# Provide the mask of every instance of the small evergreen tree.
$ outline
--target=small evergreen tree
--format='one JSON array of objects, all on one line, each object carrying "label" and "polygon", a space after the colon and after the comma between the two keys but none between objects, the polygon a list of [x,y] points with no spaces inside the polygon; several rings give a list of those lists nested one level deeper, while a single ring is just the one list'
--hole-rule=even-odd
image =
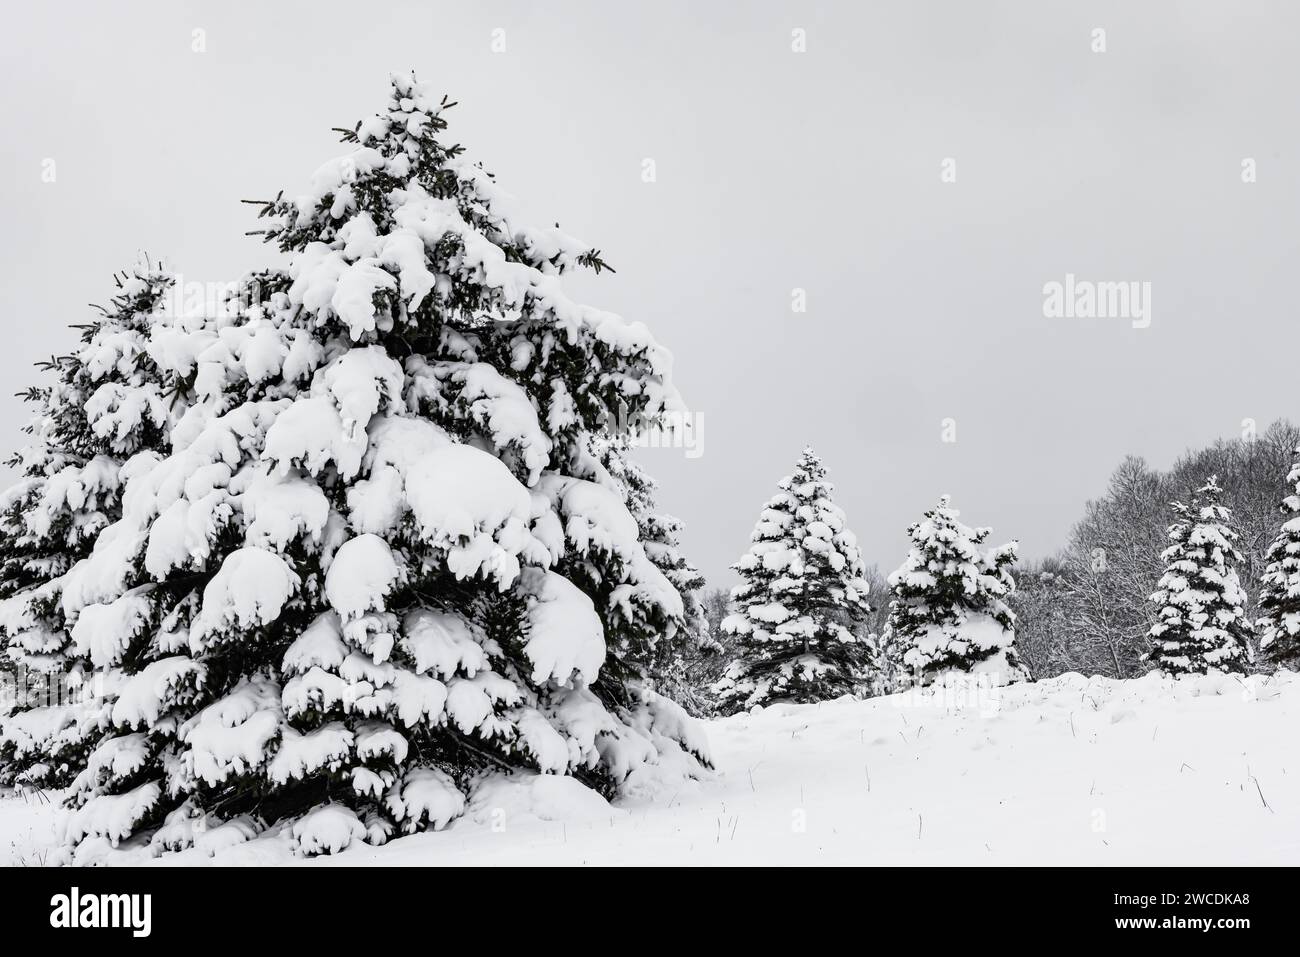
[{"label": "small evergreen tree", "polygon": [[876,694],[891,694],[903,691],[911,686],[915,676],[904,660],[908,648],[902,636],[896,633],[888,621],[877,637],[876,666],[875,670]]},{"label": "small evergreen tree", "polygon": [[160,267],[145,261],[114,277],[118,292],[99,318],[80,326],[81,347],[73,354],[52,359],[40,366],[55,376],[52,385],[29,388],[22,396],[39,408],[27,431],[31,443],[9,461],[22,477],[0,496],[0,644],[19,693],[0,731],[0,783],[59,788],[67,786],[84,767],[88,740],[101,719],[102,704],[87,679],[93,668],[85,647],[75,643],[60,601],[61,577],[89,552],[99,532],[121,518],[125,463],[143,468],[166,449],[171,418],[184,408],[177,385],[161,372],[148,351],[153,332],[171,323],[163,308],[174,278]]},{"label": "small evergreen tree", "polygon": [[681,522],[673,516],[658,511],[655,495],[658,483],[631,456],[631,437],[602,434],[593,439],[593,450],[636,521],[645,554],[676,589],[683,603],[683,619],[680,627],[675,625],[656,643],[648,664],[648,675],[652,686],[697,716],[707,715],[713,708],[706,691],[720,669],[722,647],[711,635],[702,598],[705,578],[682,554],[680,543]]},{"label": "small evergreen tree", "polygon": [[734,565],[744,582],[732,591],[733,611],[722,623],[723,631],[735,637],[736,658],[716,686],[722,708],[731,711],[773,701],[816,702],[851,692],[858,678],[859,660],[855,629],[870,612],[863,564],[855,535],[846,526],[844,512],[830,499],[833,488],[817,455],[807,447],[799,458],[794,473],[779,482],[779,491],[761,511],[748,552]]},{"label": "small evergreen tree", "polygon": [[[911,671],[912,679],[925,685],[944,672],[976,672],[990,674],[1005,683],[1028,677],[1014,649],[1015,619],[1006,601],[1014,589],[1011,567],[1016,559],[1016,541],[983,552],[980,548],[992,531],[988,528],[973,529],[958,521],[959,514],[946,495],[907,531],[912,543],[907,560],[888,577],[893,596],[884,644],[895,671]],[[909,683],[900,679],[898,687]]]},{"label": "small evergreen tree", "polygon": [[1300,459],[1298,457],[1286,479],[1294,492],[1283,499],[1279,509],[1286,518],[1267,552],[1267,565],[1261,580],[1259,608],[1262,613],[1257,622],[1261,651],[1277,665],[1291,664],[1295,668],[1300,662]]},{"label": "small evergreen tree", "polygon": [[1203,674],[1209,671],[1242,671],[1249,658],[1251,625],[1245,614],[1246,595],[1240,584],[1235,566],[1242,559],[1236,547],[1237,534],[1230,526],[1231,512],[1220,503],[1221,490],[1214,475],[1196,493],[1190,506],[1178,501],[1171,504],[1178,519],[1169,529],[1170,546],[1160,555],[1167,568],[1150,600],[1159,608],[1157,622],[1148,633],[1154,646],[1146,657],[1167,674]]}]

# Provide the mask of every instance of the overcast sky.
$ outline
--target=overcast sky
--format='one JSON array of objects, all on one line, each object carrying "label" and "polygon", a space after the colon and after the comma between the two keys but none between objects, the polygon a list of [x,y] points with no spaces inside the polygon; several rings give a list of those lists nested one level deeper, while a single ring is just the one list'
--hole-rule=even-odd
[{"label": "overcast sky", "polygon": [[[867,559],[891,570],[903,559],[906,526],[946,491],[969,520],[1036,557],[1053,550],[1126,452],[1166,467],[1182,450],[1241,432],[1242,419],[1297,418],[1296,266],[1300,232],[1300,3],[1051,2],[589,3],[74,3],[53,1],[8,9],[2,46],[0,298],[6,395],[36,381],[30,362],[71,348],[90,301],[108,301],[111,273],[147,250],[193,280],[227,281],[268,259],[245,199],[302,191],[321,162],[344,151],[331,131],[382,108],[390,70],[408,69],[458,101],[449,132],[534,214],[598,246],[618,271],[573,284],[580,299],[646,323],[675,356],[677,385],[703,423],[702,456],[648,449],[641,459],[662,482],[661,503],[686,522],[685,550],[716,584],[730,584],[759,508],[808,442],[821,453]],[[1150,282],[1150,320],[1044,318],[1043,286],[1070,273],[1084,280]],[[18,447],[26,407],[0,398],[4,449]],[[957,442],[942,442],[943,419],[955,419]],[[806,290],[807,312],[792,311],[793,289]],[[806,30],[806,53],[791,50],[794,30]],[[1246,158],[1255,160],[1256,183],[1241,181]],[[955,160],[956,182],[941,180],[945,158]],[[643,182],[643,160],[654,160],[656,182]]]}]

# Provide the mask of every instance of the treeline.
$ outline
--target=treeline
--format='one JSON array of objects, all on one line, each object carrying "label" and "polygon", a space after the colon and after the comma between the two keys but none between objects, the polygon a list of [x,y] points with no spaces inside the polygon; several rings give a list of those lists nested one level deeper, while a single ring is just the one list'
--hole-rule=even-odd
[{"label": "treeline", "polygon": [[[1216,442],[1208,448],[1187,452],[1167,471],[1156,470],[1140,457],[1128,456],[1112,473],[1104,496],[1089,502],[1062,550],[1042,560],[1021,563],[1011,604],[1017,616],[1017,647],[1036,678],[1049,677],[1071,671],[1123,679],[1141,675],[1152,666],[1143,658],[1150,650],[1149,634],[1160,608],[1150,600],[1167,566],[1161,556],[1169,544],[1172,501],[1188,501],[1209,476],[1217,476],[1241,558],[1235,568],[1246,596],[1246,617],[1252,621],[1259,617],[1259,602],[1270,546],[1280,531],[1279,503],[1295,491],[1286,479],[1300,442],[1300,428],[1282,419],[1259,434]],[[1258,657],[1251,667],[1268,667]]]},{"label": "treeline", "polygon": [[[1264,430],[1185,453],[1165,472],[1132,455],[1117,466],[1102,497],[1089,501],[1063,547],[1050,556],[1004,568],[1014,557],[1014,545],[984,552],[968,549],[967,579],[953,578],[956,593],[971,593],[970,580],[1014,572],[1015,587],[1004,602],[1014,616],[1014,665],[1037,680],[1071,672],[1115,678],[1135,678],[1158,666],[1170,673],[1207,670],[1203,653],[1229,655],[1216,666],[1233,671],[1271,671],[1286,654],[1259,654],[1271,630],[1285,632],[1291,648],[1300,626],[1300,496],[1295,468],[1300,429],[1283,419]],[[969,621],[988,609],[959,606],[934,617],[933,607],[953,604],[941,580],[908,590],[905,572],[950,566],[915,531],[945,513],[943,504],[912,529],[913,548],[903,567],[889,575],[874,566],[861,567],[857,577],[868,584],[868,603],[850,609],[827,599],[806,610],[812,620],[830,619],[852,630],[856,646],[836,664],[837,679],[799,697],[832,697],[849,687],[860,695],[890,693],[919,680],[916,666],[925,656],[904,660],[909,649],[945,632],[945,640],[969,641]],[[779,634],[757,644],[726,624],[742,598],[752,604],[753,582],[734,590],[714,588],[701,593],[708,641],[694,653],[682,687],[671,689],[696,712],[733,711],[739,705],[724,676],[737,663],[799,658],[827,647],[832,636],[783,650]],[[755,532],[760,548],[775,517],[769,506]],[[774,596],[764,592],[757,602],[759,619],[772,614]],[[920,608],[931,620],[918,623],[911,611]],[[971,670],[979,662],[965,661],[955,670]],[[1270,607],[1261,607],[1261,596],[1272,595]],[[900,622],[911,635],[899,640]],[[982,533],[957,525],[963,533]]]}]

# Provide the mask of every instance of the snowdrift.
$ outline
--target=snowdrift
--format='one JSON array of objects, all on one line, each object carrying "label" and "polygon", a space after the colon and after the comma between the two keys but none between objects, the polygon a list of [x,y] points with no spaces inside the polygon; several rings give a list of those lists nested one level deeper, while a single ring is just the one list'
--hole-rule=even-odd
[{"label": "snowdrift", "polygon": [[[293,856],[287,832],[232,845],[219,839],[158,860],[162,864],[433,865],[556,864],[901,864],[1272,865],[1300,863],[1300,675],[1284,671],[1273,677],[1165,677],[1155,674],[1127,682],[1071,675],[1001,688],[974,679],[923,692],[858,701],[846,698],[817,705],[779,705],[707,724],[718,772],[713,778],[666,790],[651,780],[615,807],[571,778],[534,775],[492,780],[476,790],[466,814],[442,832],[417,835],[309,861]],[[56,807],[31,795],[0,800],[0,863],[40,863],[64,823]]]}]

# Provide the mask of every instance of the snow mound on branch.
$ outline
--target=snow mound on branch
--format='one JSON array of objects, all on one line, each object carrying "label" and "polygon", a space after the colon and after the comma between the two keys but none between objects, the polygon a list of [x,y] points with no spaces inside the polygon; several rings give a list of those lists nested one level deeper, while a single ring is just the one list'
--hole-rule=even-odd
[{"label": "snow mound on branch", "polygon": [[206,669],[204,665],[182,655],[177,655],[151,662],[139,672],[123,680],[112,709],[112,723],[120,727],[152,726],[156,724],[163,709],[162,703],[171,691],[192,676],[201,681]]},{"label": "snow mound on branch", "polygon": [[343,417],[334,401],[327,395],[316,395],[297,400],[282,412],[267,432],[262,457],[276,463],[284,474],[297,464],[314,476],[331,462],[335,463],[343,477],[349,478],[357,474],[365,448],[365,431],[354,428],[345,430]]},{"label": "snow mound on branch", "polygon": [[405,477],[405,495],[425,540],[448,550],[448,567],[459,579],[481,575],[498,580],[503,589],[515,580],[520,571],[520,556],[536,543],[527,530],[532,513],[532,499],[527,490],[497,457],[467,445],[452,444],[427,453],[411,465]]},{"label": "snow mound on branch", "polygon": [[145,596],[147,587],[132,591],[107,604],[93,604],[82,609],[72,630],[73,643],[79,653],[88,656],[98,669],[117,664],[133,637],[144,628],[150,612],[150,602]]},{"label": "snow mound on branch", "polygon": [[281,664],[285,671],[294,674],[304,674],[313,668],[337,670],[347,656],[349,650],[342,638],[340,621],[335,613],[330,612],[318,616],[289,647]]},{"label": "snow mound on branch", "polygon": [[382,410],[395,410],[399,403],[405,378],[402,366],[381,347],[371,346],[366,348],[349,350],[331,363],[319,374],[320,384],[339,408],[345,430],[353,434],[359,429],[364,429],[374,415]]},{"label": "snow mound on branch", "polygon": [[267,757],[267,748],[283,728],[279,686],[268,679],[259,677],[241,682],[230,694],[206,708],[180,728],[178,736],[188,749],[183,756],[186,764],[194,776],[214,786],[229,777],[263,765]]},{"label": "snow mound on branch", "polygon": [[291,728],[285,728],[278,748],[268,767],[268,777],[281,785],[293,779],[301,779],[322,768],[336,769],[351,752],[354,740],[353,734],[342,725],[336,722],[328,724],[309,733],[301,734]]},{"label": "snow mound on branch", "polygon": [[72,617],[88,605],[113,601],[122,595],[129,572],[144,543],[145,534],[120,521],[106,528],[99,536],[90,556],[80,561],[62,578],[60,602],[65,615]]},{"label": "snow mound on branch", "polygon": [[384,600],[398,577],[399,571],[389,544],[375,534],[363,534],[344,543],[337,551],[326,575],[325,588],[326,596],[333,608],[346,620],[358,617],[366,612],[384,607]]},{"label": "snow mound on branch", "polygon": [[114,844],[132,833],[138,822],[148,814],[156,804],[161,794],[161,785],[157,782],[147,782],[130,791],[119,795],[103,795],[93,798],[70,815],[67,824],[65,838],[68,843],[74,844],[86,837],[101,837]]},{"label": "snow mound on branch", "polygon": [[365,827],[352,810],[342,805],[330,804],[313,809],[293,824],[290,829],[291,840],[299,852],[306,856],[336,853],[365,839],[367,832]]},{"label": "snow mound on branch", "polygon": [[534,666],[531,679],[538,684],[551,680],[564,684],[575,672],[586,682],[594,681],[605,658],[606,649],[603,625],[589,597],[567,579],[557,573],[529,568],[525,570],[527,591],[533,596],[528,615],[528,637],[523,651]]},{"label": "snow mound on branch", "polygon": [[537,408],[521,386],[506,377],[490,364],[481,362],[443,362],[430,364],[421,356],[412,356],[406,363],[407,370],[417,382],[416,389],[435,391],[444,402],[450,399],[463,406],[466,414],[481,430],[499,452],[516,451],[526,471],[528,485],[533,485],[549,462],[553,444],[539,421]]},{"label": "snow mound on branch", "polygon": [[0,727],[0,743],[13,745],[18,754],[53,751],[58,736],[75,722],[77,716],[74,710],[67,707],[54,705],[29,709],[7,717]]},{"label": "snow mound on branch", "polygon": [[[661,751],[683,750],[696,758],[706,767],[713,767],[712,753],[705,724],[690,716],[683,707],[667,697],[647,688],[638,688],[640,702],[632,711],[633,725],[661,741]],[[666,747],[671,740],[677,748]]]},{"label": "snow mound on branch", "polygon": [[329,516],[330,504],[317,484],[296,478],[260,474],[249,482],[242,495],[243,512],[247,524],[245,541],[250,545],[282,552],[289,542],[302,534],[319,541]]},{"label": "snow mound on branch", "polygon": [[449,775],[435,768],[416,768],[406,773],[400,783],[389,794],[386,801],[387,808],[408,833],[417,830],[422,822],[427,822],[432,829],[439,831],[464,812],[466,800]]},{"label": "snow mound on branch", "polygon": [[250,546],[235,550],[226,558],[218,572],[204,589],[202,607],[194,622],[193,637],[196,643],[232,624],[241,628],[255,627],[275,620],[300,583],[299,577],[278,554]]},{"label": "snow mound on branch", "polygon": [[394,468],[400,474],[405,475],[414,463],[433,452],[451,445],[453,441],[442,428],[427,419],[400,415],[380,415],[369,426],[369,446],[363,462],[364,469],[371,474],[387,466]]},{"label": "snow mound on branch", "polygon": [[348,489],[346,498],[351,525],[359,532],[380,535],[390,532],[396,528],[401,518],[404,506],[402,476],[398,470],[390,466],[384,466],[377,469],[367,478],[359,480]]},{"label": "snow mound on branch", "polygon": [[406,615],[403,625],[403,647],[415,660],[415,671],[422,674],[431,672],[447,679],[462,670],[471,679],[477,672],[488,668],[487,655],[465,618],[458,614],[427,609],[416,609]]},{"label": "snow mound on branch", "polygon": [[167,815],[162,826],[155,831],[149,843],[149,851],[156,856],[168,851],[184,853],[174,855],[163,863],[179,865],[199,863],[254,839],[259,834],[259,827],[251,818],[244,816],[225,821],[202,813],[187,802]]},{"label": "snow mound on branch", "polygon": [[590,481],[565,476],[549,475],[542,480],[541,488],[555,503],[556,510],[563,519],[566,536],[580,552],[599,551],[630,559],[633,549],[640,550],[638,526],[621,497],[612,490]]},{"label": "snow mound on branch", "polygon": [[92,781],[102,778],[124,779],[140,769],[147,760],[149,749],[145,734],[138,732],[105,739],[92,751],[87,760],[86,768],[82,773],[85,780]]}]

